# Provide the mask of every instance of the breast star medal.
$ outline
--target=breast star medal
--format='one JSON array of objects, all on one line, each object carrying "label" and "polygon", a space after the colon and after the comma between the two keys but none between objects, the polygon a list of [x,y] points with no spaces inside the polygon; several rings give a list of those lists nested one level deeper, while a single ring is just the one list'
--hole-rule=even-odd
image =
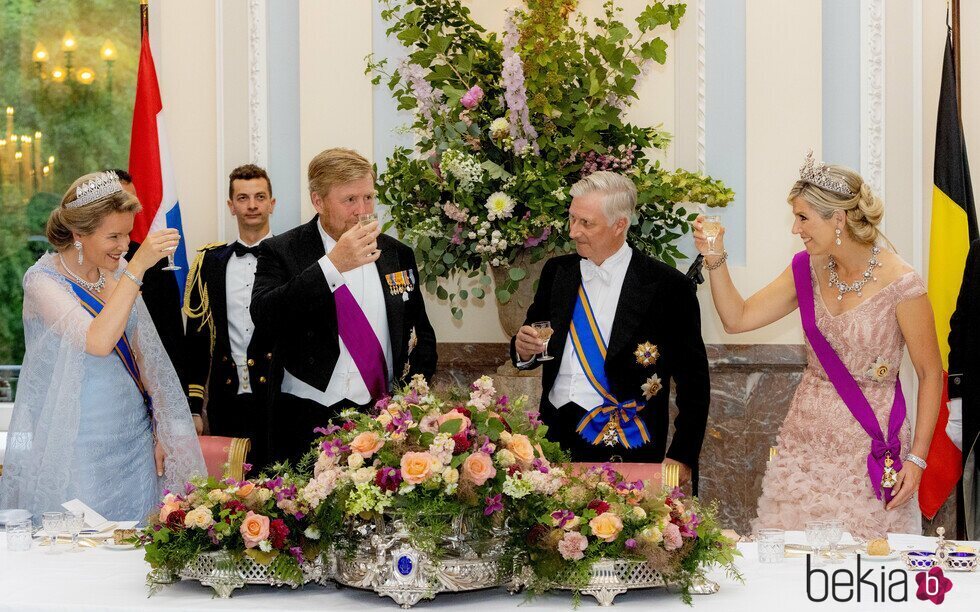
[{"label": "breast star medal", "polygon": [[657,374],[652,374],[641,387],[644,397],[648,400],[659,393],[663,386],[661,380]]},{"label": "breast star medal", "polygon": [[897,474],[893,466],[894,462],[889,451],[885,453],[884,466],[881,484],[881,487],[891,489],[897,484]]},{"label": "breast star medal", "polygon": [[657,346],[645,341],[644,343],[638,345],[634,353],[638,364],[645,367],[655,364],[660,356]]}]

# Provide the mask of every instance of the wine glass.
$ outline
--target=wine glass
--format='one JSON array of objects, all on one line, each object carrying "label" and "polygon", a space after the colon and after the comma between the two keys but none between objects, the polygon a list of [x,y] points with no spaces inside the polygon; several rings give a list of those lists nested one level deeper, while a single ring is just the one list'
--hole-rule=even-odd
[{"label": "wine glass", "polygon": [[715,242],[722,228],[721,219],[719,215],[709,215],[703,217],[702,224],[702,230],[704,233],[709,246],[707,255],[713,255],[717,254],[714,248]]},{"label": "wine glass", "polygon": [[58,536],[64,527],[64,513],[60,512],[45,512],[42,516],[42,529],[46,534],[51,547],[48,552],[54,552]]},{"label": "wine glass", "polygon": [[823,521],[807,521],[805,524],[805,533],[807,541],[813,550],[813,564],[816,565],[820,564],[821,549],[827,544],[827,524]]},{"label": "wine glass", "polygon": [[532,326],[535,330],[539,339],[543,341],[544,345],[543,351],[537,358],[538,361],[545,361],[552,360],[555,358],[548,355],[547,350],[548,343],[553,332],[550,321],[534,322]]},{"label": "wine glass", "polygon": [[830,547],[828,555],[831,562],[837,563],[843,560],[843,556],[837,552],[837,548],[842,538],[844,530],[843,522],[839,520],[831,520],[826,522],[826,526],[827,542]]},{"label": "wine glass", "polygon": [[377,214],[372,212],[373,213],[364,213],[358,215],[358,222],[361,227],[366,226],[378,220]]},{"label": "wine glass", "polygon": [[174,257],[174,253],[178,247],[172,247],[167,250],[169,251],[167,257],[168,261],[168,265],[161,270],[174,271],[181,270],[183,267],[175,265]]},{"label": "wine glass", "polygon": [[67,512],[64,517],[66,529],[71,536],[71,550],[74,552],[81,550],[78,545],[78,538],[80,533],[84,527],[85,523],[85,517],[83,512]]}]

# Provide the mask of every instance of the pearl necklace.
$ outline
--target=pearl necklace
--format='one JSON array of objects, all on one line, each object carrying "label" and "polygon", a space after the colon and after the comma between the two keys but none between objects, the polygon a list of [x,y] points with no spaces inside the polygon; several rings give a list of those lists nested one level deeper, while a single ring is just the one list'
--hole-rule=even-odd
[{"label": "pearl necklace", "polygon": [[66,264],[61,254],[59,254],[59,258],[63,267],[74,280],[85,289],[99,293],[101,292],[105,285],[106,279],[104,272],[99,268],[99,279],[95,282],[89,282],[82,278],[70,269]]},{"label": "pearl necklace", "polygon": [[873,269],[882,265],[878,262],[877,256],[880,251],[879,246],[872,246],[868,267],[860,279],[852,283],[848,284],[840,280],[837,271],[837,265],[833,255],[829,255],[827,267],[829,270],[829,287],[836,287],[839,293],[836,300],[841,301],[845,293],[850,292],[855,292],[858,297],[863,297],[862,288],[870,280],[877,282],[877,277],[873,276]]}]

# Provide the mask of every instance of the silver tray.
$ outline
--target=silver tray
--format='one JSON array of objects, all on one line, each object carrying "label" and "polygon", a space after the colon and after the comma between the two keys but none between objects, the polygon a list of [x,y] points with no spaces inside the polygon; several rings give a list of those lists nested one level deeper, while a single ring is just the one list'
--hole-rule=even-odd
[{"label": "silver tray", "polygon": [[275,576],[269,566],[262,565],[246,555],[236,556],[229,551],[212,551],[201,554],[175,574],[162,570],[152,570],[146,579],[152,594],[161,586],[185,579],[197,581],[204,586],[211,587],[220,598],[229,598],[235,590],[248,585],[288,586],[294,589],[304,584],[312,582],[323,584],[329,565],[322,556],[311,562],[301,563],[302,582],[283,580]]}]

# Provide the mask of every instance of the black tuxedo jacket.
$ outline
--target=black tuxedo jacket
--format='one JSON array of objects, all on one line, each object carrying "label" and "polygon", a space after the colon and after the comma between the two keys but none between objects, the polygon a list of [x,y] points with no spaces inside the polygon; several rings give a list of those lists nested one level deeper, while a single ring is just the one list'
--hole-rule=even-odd
[{"label": "black tuxedo jacket", "polygon": [[[317,260],[326,254],[317,225],[319,217],[314,217],[310,222],[261,242],[251,308],[253,320],[274,334],[272,395],[278,394],[283,367],[304,382],[321,391],[326,390],[339,354],[339,339],[334,298]],[[382,233],[377,240],[381,253],[376,263],[385,300],[393,363],[392,371],[397,383],[419,373],[430,379],[435,372],[437,356],[435,335],[426,314],[413,249]],[[410,269],[417,281],[406,302],[401,295],[391,295],[384,275]],[[413,330],[416,340],[414,348],[409,346]]]},{"label": "black tuxedo jacket", "polygon": [[[184,325],[181,309],[183,299],[174,272],[161,269],[168,264],[165,258],[144,272],[141,294],[166,351],[179,377],[183,382],[185,374],[184,351]],[[141,244],[131,240],[126,259],[131,260]]]},{"label": "black tuxedo jacket", "polygon": [[[608,343],[605,370],[613,395],[620,401],[634,399],[647,405],[637,414],[646,423],[652,442],[633,450],[620,446],[590,445],[574,431],[585,412],[563,413],[549,403],[548,396],[557,376],[568,337],[572,314],[581,282],[580,256],[573,254],[553,258],[545,264],[533,302],[528,311],[525,325],[537,321],[551,321],[554,332],[547,349],[554,360],[544,362],[542,382],[542,418],[549,426],[549,437],[566,447],[576,461],[605,461],[616,455],[626,462],[661,462],[665,456],[696,469],[705,430],[710,398],[710,386],[706,352],[701,335],[699,303],[689,280],[679,271],[634,250],[625,277]],[[656,345],[661,355],[654,365],[642,366],[634,353],[638,346],[647,342]],[[680,412],[674,422],[675,430],[669,449],[666,444],[669,425],[668,408],[671,380],[676,384],[676,404]],[[648,400],[644,398],[641,386],[654,373],[660,377],[664,389]],[[511,353],[515,366],[518,360],[512,337]],[[541,363],[535,362],[524,368],[537,367]]]},{"label": "black tuxedo jacket", "polygon": [[[200,265],[195,278],[187,279],[191,286],[188,302],[188,311],[201,313],[198,317],[188,317],[185,345],[188,395],[192,413],[200,413],[204,402],[199,391],[207,390],[209,423],[213,435],[230,435],[222,425],[226,412],[229,418],[234,418],[235,407],[242,400],[256,400],[264,404],[269,383],[269,375],[272,358],[273,338],[267,326],[255,325],[246,353],[251,397],[240,396],[238,374],[232,356],[229,337],[226,282],[228,261],[234,256],[233,245],[210,245],[202,249]],[[207,295],[207,312],[200,312],[205,291]],[[213,352],[211,345],[211,323],[214,331]]]},{"label": "black tuxedo jacket", "polygon": [[[963,433],[963,468],[976,470],[976,452],[980,442],[980,240],[971,243],[955,311],[950,320],[951,330],[948,339],[950,349],[948,365],[949,369],[948,391],[950,399],[962,398]],[[975,503],[975,475],[966,474],[960,482],[959,493],[958,532],[968,528],[969,539],[976,539],[979,520]]]}]

